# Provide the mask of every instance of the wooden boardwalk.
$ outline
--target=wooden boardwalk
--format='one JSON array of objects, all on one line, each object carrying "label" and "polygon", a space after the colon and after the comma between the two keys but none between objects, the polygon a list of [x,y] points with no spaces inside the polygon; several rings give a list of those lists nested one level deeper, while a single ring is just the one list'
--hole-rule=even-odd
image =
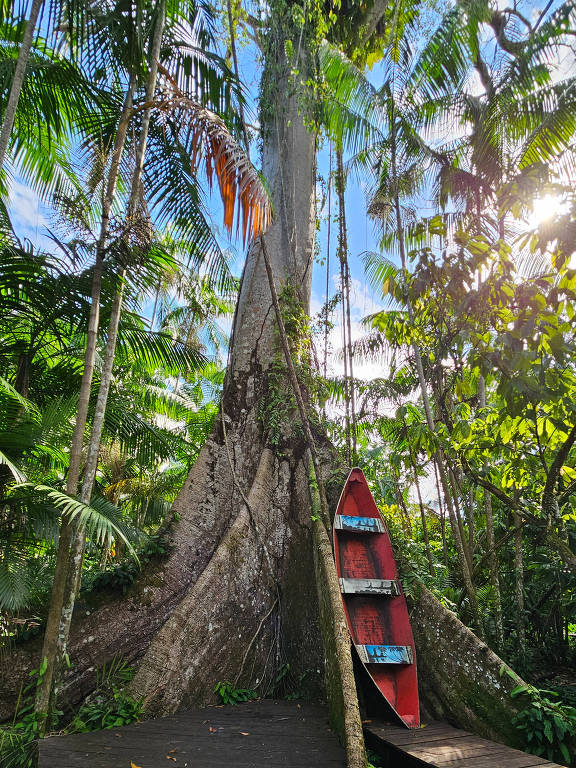
[{"label": "wooden boardwalk", "polygon": [[[131,768],[132,764],[140,768],[282,768],[346,768],[345,752],[329,727],[326,707],[317,704],[267,700],[234,706],[205,708],[181,712],[175,715],[130,726],[85,734],[51,737],[40,742],[39,768]],[[367,746],[381,756],[385,768],[415,768],[420,765],[440,768],[561,768],[547,760],[486,740],[442,722],[433,722],[415,731],[374,720],[364,725]]]},{"label": "wooden boardwalk", "polygon": [[385,766],[436,766],[440,768],[530,768],[537,766],[548,766],[548,768],[561,768],[556,764],[550,762],[543,758],[528,754],[476,736],[463,730],[457,729],[443,722],[432,722],[418,730],[410,730],[374,720],[366,723],[364,727],[367,746],[383,757]]},{"label": "wooden boardwalk", "polygon": [[215,707],[181,712],[167,718],[147,721],[130,726],[91,733],[47,738],[40,743],[39,768],[131,768],[132,763],[140,768],[243,768],[345,768],[345,753],[329,726],[326,707],[309,703],[262,701],[235,706]]}]

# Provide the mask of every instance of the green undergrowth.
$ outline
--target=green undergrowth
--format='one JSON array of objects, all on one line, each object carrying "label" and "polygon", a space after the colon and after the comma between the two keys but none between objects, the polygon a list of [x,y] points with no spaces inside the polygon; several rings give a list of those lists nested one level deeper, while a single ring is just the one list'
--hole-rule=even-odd
[{"label": "green undergrowth", "polygon": [[[52,713],[48,725],[48,731],[70,734],[120,727],[140,721],[144,705],[142,699],[137,699],[128,694],[125,687],[132,678],[135,671],[127,663],[119,659],[115,659],[98,670],[95,688],[72,717],[65,717],[63,711],[57,710]],[[37,764],[37,747],[41,716],[33,711],[36,689],[41,682],[44,668],[31,671],[29,684],[22,689],[13,720],[10,724],[0,728],[0,768],[34,768]]]},{"label": "green undergrowth", "polygon": [[558,700],[558,693],[552,690],[540,689],[530,685],[520,685],[511,692],[512,697],[522,697],[522,701],[525,705],[512,722],[523,735],[526,750],[533,754],[570,766],[576,766],[576,708]]},{"label": "green undergrowth", "polygon": [[85,591],[110,591],[125,594],[134,582],[145,566],[151,563],[160,561],[166,558],[171,550],[163,534],[155,534],[148,537],[144,545],[137,553],[137,557],[128,557],[123,561],[96,573],[92,578],[88,578],[83,585]]},{"label": "green undergrowth", "polygon": [[66,733],[81,733],[124,726],[138,721],[143,713],[144,704],[142,699],[137,699],[129,695],[124,688],[133,679],[134,669],[121,660],[114,659],[109,665],[105,665],[98,671],[95,689],[86,699],[66,729]]},{"label": "green undergrowth", "polygon": [[275,698],[287,700],[305,700],[310,698],[306,685],[307,672],[303,672],[297,675],[293,674],[290,664],[286,663],[282,665],[269,681],[264,681],[254,688],[239,687],[228,680],[220,681],[216,684],[214,692],[218,697],[221,704],[233,705],[253,700]]},{"label": "green undergrowth", "polygon": [[373,750],[367,749],[366,752],[367,764],[367,768],[383,768],[382,758],[375,752]]}]

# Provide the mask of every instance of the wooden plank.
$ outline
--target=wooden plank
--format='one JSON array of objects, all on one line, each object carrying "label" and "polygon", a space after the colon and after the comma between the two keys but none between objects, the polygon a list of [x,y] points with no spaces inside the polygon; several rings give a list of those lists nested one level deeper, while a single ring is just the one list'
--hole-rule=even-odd
[{"label": "wooden plank", "polygon": [[445,729],[430,729],[426,728],[410,730],[406,729],[398,729],[392,732],[389,730],[368,726],[365,730],[369,731],[373,734],[397,746],[429,741],[444,741],[452,739],[456,739],[473,735],[468,732],[462,731],[449,727]]},{"label": "wooden plank", "polygon": [[365,732],[373,746],[381,744],[385,754],[387,750],[392,750],[400,762],[402,754],[408,756],[422,766],[436,766],[440,768],[498,768],[502,766],[509,768],[530,768],[540,766],[551,768],[562,768],[543,758],[519,751],[460,730],[441,722],[432,722],[426,727],[411,731],[394,725],[376,721],[365,725]]},{"label": "wooden plank", "polygon": [[[345,753],[328,726],[326,709],[316,705],[266,701],[224,708],[216,707],[180,713],[164,719],[151,720],[130,726],[91,733],[49,738],[41,741],[39,768],[129,768],[131,762],[143,768],[183,768],[187,765],[194,768],[259,768],[263,765],[281,768],[308,768],[321,765],[327,768],[345,768]],[[175,756],[176,762],[167,759]]]},{"label": "wooden plank", "polygon": [[491,753],[500,752],[502,748],[502,745],[479,743],[474,740],[469,740],[466,738],[442,743],[430,743],[421,746],[417,745],[413,745],[402,748],[406,753],[435,765],[442,765],[445,761],[460,759],[466,757],[491,755]]},{"label": "wooden plank", "polygon": [[474,757],[461,759],[444,763],[442,768],[494,768],[499,765],[504,765],[508,768],[534,768],[537,766],[547,766],[550,768],[554,765],[543,758],[525,753],[513,754],[514,750],[504,749],[502,751],[483,758]]},{"label": "wooden plank", "polygon": [[385,722],[377,719],[372,719],[364,721],[368,729],[377,729],[380,731],[388,733],[391,735],[396,734],[425,732],[440,732],[463,733],[467,735],[473,735],[472,733],[453,726],[446,722],[436,721],[425,722],[417,729],[408,729],[396,723]]}]

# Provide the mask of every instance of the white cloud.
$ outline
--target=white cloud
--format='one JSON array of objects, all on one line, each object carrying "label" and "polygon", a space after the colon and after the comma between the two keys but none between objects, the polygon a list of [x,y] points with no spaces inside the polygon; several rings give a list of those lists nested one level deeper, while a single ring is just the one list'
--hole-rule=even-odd
[{"label": "white cloud", "polygon": [[13,180],[10,186],[9,205],[9,211],[15,231],[18,236],[28,238],[37,245],[43,235],[42,231],[47,223],[42,211],[42,205],[39,197],[30,187],[18,180]]},{"label": "white cloud", "polygon": [[[350,295],[351,323],[351,337],[354,342],[366,335],[368,331],[362,324],[363,318],[378,311],[382,308],[382,304],[375,301],[369,286],[358,279],[352,279]],[[344,376],[344,366],[342,356],[342,308],[340,303],[331,317],[334,326],[329,333],[328,340],[329,351],[327,365],[328,375],[337,376]],[[354,359],[354,374],[357,379],[372,380],[386,375],[387,371],[382,362],[364,361]],[[311,314],[313,318],[320,312],[325,299],[314,292],[311,302]],[[332,279],[335,293],[339,288],[339,277],[335,274]],[[318,354],[323,356],[323,339],[317,339]]]}]

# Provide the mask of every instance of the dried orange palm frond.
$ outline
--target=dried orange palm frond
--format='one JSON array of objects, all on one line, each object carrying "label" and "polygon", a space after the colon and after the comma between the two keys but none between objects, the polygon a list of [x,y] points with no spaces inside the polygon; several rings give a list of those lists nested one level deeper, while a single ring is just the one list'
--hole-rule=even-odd
[{"label": "dried orange palm frond", "polygon": [[262,180],[243,149],[232,135],[224,122],[219,116],[192,100],[183,93],[176,82],[163,67],[158,67],[164,78],[164,93],[162,99],[154,101],[153,107],[173,119],[174,113],[180,113],[190,130],[190,151],[192,167],[197,170],[204,161],[209,186],[211,190],[216,175],[224,209],[224,225],[229,233],[233,233],[235,219],[237,232],[241,230],[244,243],[257,237],[267,228],[271,218],[271,204]]}]

